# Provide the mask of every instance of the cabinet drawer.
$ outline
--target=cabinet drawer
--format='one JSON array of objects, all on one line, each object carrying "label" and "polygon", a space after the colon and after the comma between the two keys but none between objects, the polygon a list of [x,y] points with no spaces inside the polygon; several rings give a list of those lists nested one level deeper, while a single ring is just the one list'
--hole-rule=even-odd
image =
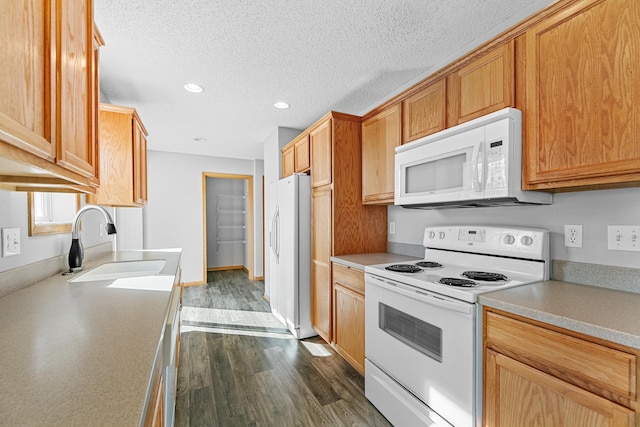
[{"label": "cabinet drawer", "polygon": [[485,316],[485,346],[521,362],[599,395],[620,402],[629,406],[636,398],[636,355],[538,326],[488,311]]},{"label": "cabinet drawer", "polygon": [[360,270],[339,264],[333,263],[333,281],[345,287],[347,287],[363,295],[364,295],[364,272]]}]

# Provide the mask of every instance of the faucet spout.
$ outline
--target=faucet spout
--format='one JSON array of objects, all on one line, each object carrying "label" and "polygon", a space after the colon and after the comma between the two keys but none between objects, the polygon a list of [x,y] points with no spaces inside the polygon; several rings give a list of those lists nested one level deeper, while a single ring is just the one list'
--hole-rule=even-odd
[{"label": "faucet spout", "polygon": [[113,221],[109,213],[102,207],[95,205],[86,205],[77,212],[73,221],[72,228],[72,242],[68,258],[70,270],[79,269],[82,265],[84,254],[84,249],[80,237],[79,228],[80,220],[84,214],[90,210],[96,210],[102,213],[105,219],[107,228],[107,234],[111,235],[116,233],[116,229]]}]

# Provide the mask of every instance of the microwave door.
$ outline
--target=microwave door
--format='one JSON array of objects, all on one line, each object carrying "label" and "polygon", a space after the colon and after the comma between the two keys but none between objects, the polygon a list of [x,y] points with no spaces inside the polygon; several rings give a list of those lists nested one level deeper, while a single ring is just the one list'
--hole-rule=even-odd
[{"label": "microwave door", "polygon": [[482,147],[484,140],[484,131],[480,129],[476,129],[465,132],[419,146],[414,149],[402,152],[396,154],[396,199],[396,204],[436,203],[478,199],[482,198],[486,169],[483,165],[484,159],[484,151]]}]

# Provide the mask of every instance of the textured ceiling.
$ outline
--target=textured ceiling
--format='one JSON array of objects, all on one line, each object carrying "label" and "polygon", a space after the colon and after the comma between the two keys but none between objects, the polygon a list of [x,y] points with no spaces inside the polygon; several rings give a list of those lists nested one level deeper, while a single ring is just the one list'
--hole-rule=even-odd
[{"label": "textured ceiling", "polygon": [[[330,110],[362,115],[383,101],[544,6],[553,0],[275,0],[271,1],[229,0],[95,0],[95,20],[106,42],[100,53],[101,88],[111,103],[136,107],[149,133],[149,149],[247,159],[263,158],[262,144],[277,126],[304,129]],[[203,94],[191,94],[182,89],[185,82],[197,82],[205,87]],[[274,109],[273,102],[283,99],[292,106],[287,110]],[[196,143],[193,138],[207,138],[208,142]]]}]

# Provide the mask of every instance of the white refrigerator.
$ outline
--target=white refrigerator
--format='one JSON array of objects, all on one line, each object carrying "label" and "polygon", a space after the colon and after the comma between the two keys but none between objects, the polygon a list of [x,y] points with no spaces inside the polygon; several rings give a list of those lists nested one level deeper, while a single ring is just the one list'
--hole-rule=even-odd
[{"label": "white refrigerator", "polygon": [[269,297],[272,311],[297,339],[301,339],[317,335],[311,325],[311,292],[310,288],[311,238],[311,181],[309,176],[295,174],[271,184],[269,213],[270,223],[269,237],[270,245],[269,257],[270,273],[270,284]]}]

